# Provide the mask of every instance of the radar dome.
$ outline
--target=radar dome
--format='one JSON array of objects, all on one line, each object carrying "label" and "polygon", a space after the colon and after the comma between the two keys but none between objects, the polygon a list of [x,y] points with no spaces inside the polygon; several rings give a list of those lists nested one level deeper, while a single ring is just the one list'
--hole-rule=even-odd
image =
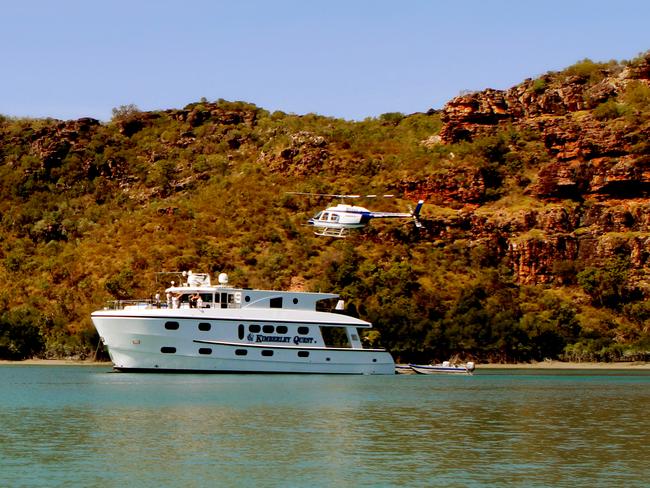
[{"label": "radar dome", "polygon": [[224,285],[226,285],[228,282],[228,275],[225,273],[220,273],[218,277],[218,280],[219,284]]}]

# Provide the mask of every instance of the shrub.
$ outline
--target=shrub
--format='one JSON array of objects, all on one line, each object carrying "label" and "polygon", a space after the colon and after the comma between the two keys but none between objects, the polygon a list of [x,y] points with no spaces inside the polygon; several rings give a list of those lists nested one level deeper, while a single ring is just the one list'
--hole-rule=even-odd
[{"label": "shrub", "polygon": [[601,120],[605,120],[614,119],[622,116],[627,113],[627,108],[625,104],[618,103],[614,100],[611,99],[604,102],[599,105],[593,110],[593,114],[596,119]]},{"label": "shrub", "polygon": [[123,120],[127,119],[141,112],[138,107],[134,104],[129,104],[127,105],[122,105],[118,107],[112,109],[112,121],[116,121]]},{"label": "shrub", "polygon": [[43,317],[42,313],[35,309],[30,307],[25,307],[6,312],[0,316],[0,359],[18,360],[30,358],[42,352],[44,348],[44,341],[40,330],[43,323]]},{"label": "shrub", "polygon": [[532,85],[532,91],[536,94],[541,94],[545,91],[547,87],[547,83],[546,79],[544,77],[535,79]]},{"label": "shrub", "polygon": [[603,79],[611,68],[618,66],[617,62],[601,63],[595,62],[590,59],[586,58],[563,70],[564,73],[582,78],[592,83],[595,83]]}]

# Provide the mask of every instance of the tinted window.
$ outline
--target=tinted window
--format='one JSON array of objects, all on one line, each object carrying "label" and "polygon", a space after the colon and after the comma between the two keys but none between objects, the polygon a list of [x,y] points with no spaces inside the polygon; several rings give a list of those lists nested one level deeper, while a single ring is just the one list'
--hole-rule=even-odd
[{"label": "tinted window", "polygon": [[212,349],[210,348],[200,348],[199,350],[199,354],[208,355],[212,353]]},{"label": "tinted window", "polygon": [[276,327],[276,332],[279,334],[285,334],[288,332],[288,328],[285,326],[281,325]]},{"label": "tinted window", "polygon": [[255,324],[251,324],[250,326],[249,324],[249,331],[253,333],[259,333],[261,329],[260,325]]},{"label": "tinted window", "polygon": [[161,350],[162,353],[171,354],[175,353],[176,352],[176,348],[174,347],[162,347]]},{"label": "tinted window", "polygon": [[298,333],[299,334],[304,335],[309,334],[309,328],[304,326],[300,326],[302,327],[298,327],[297,331]]},{"label": "tinted window", "polygon": [[199,323],[198,328],[202,331],[209,331],[211,328],[211,324],[209,323]]},{"label": "tinted window", "polygon": [[270,307],[273,308],[282,308],[282,297],[276,297],[270,299]]},{"label": "tinted window", "polygon": [[261,352],[262,356],[273,356],[274,352],[273,350],[262,350]]},{"label": "tinted window", "polygon": [[272,325],[264,325],[262,329],[264,333],[272,333],[275,331],[275,327]]},{"label": "tinted window", "polygon": [[309,357],[309,351],[298,351],[298,357]]},{"label": "tinted window", "polygon": [[235,351],[235,355],[239,356],[243,356],[247,355],[248,351],[244,349],[236,349]]},{"label": "tinted window", "polygon": [[174,321],[169,321],[165,323],[165,328],[169,330],[177,330],[179,327],[179,323]]}]

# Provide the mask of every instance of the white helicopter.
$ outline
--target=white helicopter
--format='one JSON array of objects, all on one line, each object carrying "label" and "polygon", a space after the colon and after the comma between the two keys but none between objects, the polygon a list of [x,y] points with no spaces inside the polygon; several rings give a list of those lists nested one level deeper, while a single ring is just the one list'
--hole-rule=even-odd
[{"label": "white helicopter", "polygon": [[[316,235],[330,237],[346,237],[350,230],[364,228],[373,218],[403,218],[412,219],[418,228],[422,227],[419,216],[424,200],[419,200],[414,210],[408,213],[386,212],[377,212],[371,211],[364,207],[351,205],[340,203],[334,206],[329,207],[324,210],[319,212],[308,220],[308,224],[314,226]],[[376,198],[380,197],[393,199],[394,195],[354,195],[324,194],[293,192],[290,194],[302,195],[332,197],[344,199]]]}]

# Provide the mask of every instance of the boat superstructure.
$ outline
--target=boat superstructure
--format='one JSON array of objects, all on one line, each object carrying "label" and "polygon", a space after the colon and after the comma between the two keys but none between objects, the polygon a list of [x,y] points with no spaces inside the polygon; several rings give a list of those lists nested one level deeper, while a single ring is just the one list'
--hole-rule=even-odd
[{"label": "boat superstructure", "polygon": [[149,300],[111,302],[106,308],[93,312],[91,318],[117,370],[124,371],[295,373],[394,374],[394,360],[385,349],[363,349],[359,330],[372,327],[368,322],[336,312],[317,310],[317,303],[338,298],[337,294],[245,289],[230,287],[226,275],[220,274],[218,285],[211,285],[210,275],[190,272],[185,275],[187,281],[167,288],[164,296]]}]

